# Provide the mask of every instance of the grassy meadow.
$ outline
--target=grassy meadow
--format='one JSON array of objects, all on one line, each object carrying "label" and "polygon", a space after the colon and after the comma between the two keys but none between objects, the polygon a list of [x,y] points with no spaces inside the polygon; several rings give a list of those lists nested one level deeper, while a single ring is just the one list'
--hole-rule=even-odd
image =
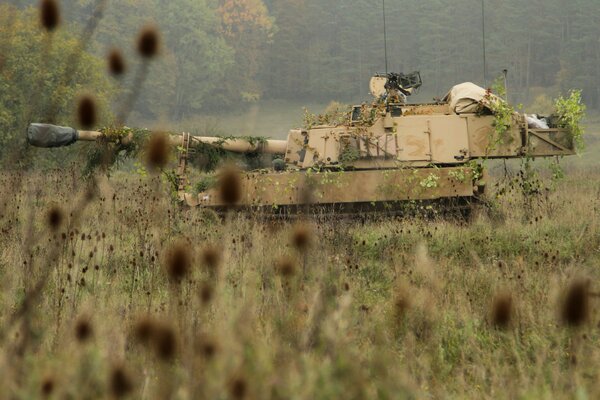
[{"label": "grassy meadow", "polygon": [[75,171],[3,174],[0,217],[0,307],[0,385],[3,398],[95,399],[99,398],[184,399],[403,399],[448,398],[591,399],[600,397],[600,316],[597,310],[600,272],[600,168],[567,166],[566,177],[554,191],[538,198],[526,213],[521,196],[514,192],[498,200],[494,214],[480,213],[470,223],[448,220],[373,220],[362,223],[332,219],[270,223],[231,213],[222,221],[198,210],[182,209],[170,202],[161,179],[116,172],[110,179],[100,175],[92,188],[82,185]]}]

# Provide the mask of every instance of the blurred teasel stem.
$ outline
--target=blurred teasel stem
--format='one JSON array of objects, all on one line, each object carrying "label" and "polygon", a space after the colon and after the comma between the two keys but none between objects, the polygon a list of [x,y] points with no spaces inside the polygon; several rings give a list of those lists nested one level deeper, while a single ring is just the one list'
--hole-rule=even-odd
[{"label": "blurred teasel stem", "polygon": [[158,55],[160,48],[160,36],[158,30],[152,26],[145,26],[140,32],[137,41],[137,49],[138,53],[142,59],[135,76],[130,90],[124,101],[117,119],[117,126],[125,124],[132,110],[139,95],[144,82],[147,76],[150,61]]},{"label": "blurred teasel stem", "polygon": [[[55,100],[51,102],[47,110],[46,117],[47,122],[54,123],[55,118],[58,113],[59,103],[58,99],[63,98],[63,93],[73,82],[73,80],[76,75],[76,71],[79,66],[79,61],[83,53],[88,47],[90,40],[103,16],[108,0],[97,0],[92,14],[88,20],[79,40],[78,45],[74,48],[67,61],[65,70],[58,82],[56,87],[57,95],[53,97]],[[42,22],[44,19],[45,10],[42,6]],[[52,3],[58,3],[55,1],[49,1]],[[59,13],[57,18],[60,18]],[[58,4],[56,8],[58,11]]]}]

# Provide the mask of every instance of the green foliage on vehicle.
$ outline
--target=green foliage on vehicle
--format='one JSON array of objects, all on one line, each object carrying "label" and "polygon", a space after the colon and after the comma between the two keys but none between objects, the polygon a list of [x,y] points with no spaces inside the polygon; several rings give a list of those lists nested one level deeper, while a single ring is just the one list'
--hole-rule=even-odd
[{"label": "green foliage on vehicle", "polygon": [[347,105],[336,102],[331,102],[327,107],[322,114],[313,114],[306,108],[304,108],[303,124],[303,128],[307,130],[317,126],[325,125],[332,126],[336,126],[348,123],[351,111],[351,107]]},{"label": "green foliage on vehicle", "polygon": [[427,177],[420,182],[420,186],[424,188],[429,189],[437,188],[439,185],[440,176],[437,175],[433,173],[430,173]]},{"label": "green foliage on vehicle", "polygon": [[555,102],[556,113],[558,114],[560,126],[569,130],[571,134],[577,150],[580,151],[584,149],[585,145],[583,138],[584,133],[584,129],[581,123],[586,113],[586,106],[582,102],[582,94],[581,90],[572,90],[567,97],[560,96]]},{"label": "green foliage on vehicle", "polygon": [[348,145],[342,149],[339,157],[339,161],[343,168],[348,166],[359,160],[361,155],[359,150],[356,146]]},{"label": "green foliage on vehicle", "polygon": [[193,189],[194,189],[195,194],[206,192],[208,190],[214,188],[217,184],[217,177],[214,175],[206,175],[201,177],[199,181],[195,184]]},{"label": "green foliage on vehicle", "polygon": [[487,93],[485,100],[487,106],[491,109],[494,116],[493,126],[495,135],[493,140],[490,144],[491,150],[498,145],[504,143],[505,135],[512,127],[515,110],[505,99],[506,97],[506,88],[504,87],[503,78],[497,78],[492,86],[492,90]]}]

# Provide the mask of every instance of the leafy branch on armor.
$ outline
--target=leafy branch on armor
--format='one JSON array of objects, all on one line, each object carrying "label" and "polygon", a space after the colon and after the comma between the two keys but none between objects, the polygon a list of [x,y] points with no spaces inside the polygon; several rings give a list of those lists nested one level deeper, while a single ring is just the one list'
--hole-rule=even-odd
[{"label": "leafy branch on armor", "polygon": [[554,103],[559,120],[559,127],[568,129],[573,139],[576,148],[579,152],[586,147],[583,139],[584,129],[581,122],[585,116],[586,108],[585,104],[582,103],[581,90],[571,90],[568,97],[559,96]]}]

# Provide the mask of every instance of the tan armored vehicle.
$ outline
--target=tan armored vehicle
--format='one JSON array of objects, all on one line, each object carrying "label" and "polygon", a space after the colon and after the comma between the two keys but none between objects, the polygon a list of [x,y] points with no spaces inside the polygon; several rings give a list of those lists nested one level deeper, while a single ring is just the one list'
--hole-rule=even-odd
[{"label": "tan armored vehicle", "polygon": [[[456,207],[468,207],[480,199],[485,189],[482,167],[476,160],[575,155],[574,141],[570,132],[544,120],[532,119],[523,114],[511,113],[507,126],[501,127],[495,111],[503,100],[470,82],[456,86],[440,102],[425,104],[406,104],[406,97],[421,86],[420,74],[416,72],[408,75],[391,73],[373,76],[370,86],[375,102],[353,107],[343,123],[312,126],[306,129],[294,129],[289,132],[287,140],[268,140],[257,143],[242,139],[226,139],[214,137],[198,137],[185,134],[170,136],[171,144],[179,148],[179,198],[191,207],[207,207],[218,211],[230,206],[221,198],[218,183],[197,193],[190,193],[186,174],[188,155],[194,147],[208,144],[232,152],[249,153],[254,152],[280,155],[271,168],[244,172],[241,181],[241,196],[235,207],[277,214],[292,214],[318,209],[339,213],[374,212],[402,213],[407,204],[447,203]],[[28,130],[28,143],[40,147],[53,147],[67,145],[77,141],[107,141],[102,132],[82,131],[33,123]]]}]

